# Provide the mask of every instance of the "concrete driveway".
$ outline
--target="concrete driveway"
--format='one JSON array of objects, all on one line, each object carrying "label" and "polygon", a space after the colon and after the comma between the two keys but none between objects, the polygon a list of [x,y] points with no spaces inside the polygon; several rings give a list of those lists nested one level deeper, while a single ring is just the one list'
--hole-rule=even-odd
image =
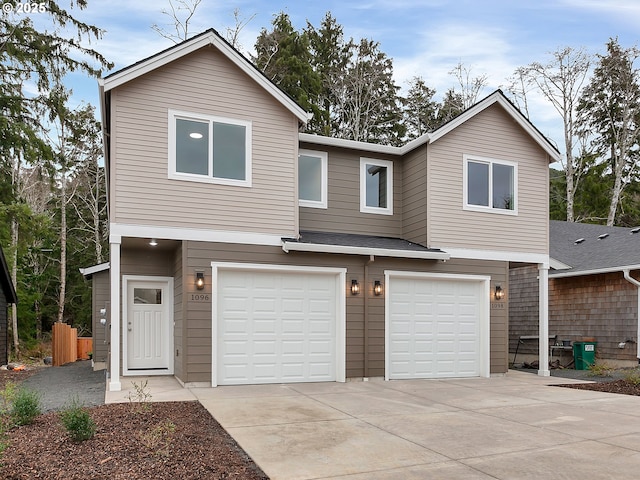
[{"label": "concrete driveway", "polygon": [[636,397],[554,387],[548,385],[576,381],[511,371],[508,375],[486,379],[384,381],[201,388],[173,390],[163,379],[148,378],[154,400],[186,399],[192,395],[202,403],[272,480],[335,479],[356,480],[401,479],[570,479],[583,480],[637,478],[640,467],[640,397]]}]

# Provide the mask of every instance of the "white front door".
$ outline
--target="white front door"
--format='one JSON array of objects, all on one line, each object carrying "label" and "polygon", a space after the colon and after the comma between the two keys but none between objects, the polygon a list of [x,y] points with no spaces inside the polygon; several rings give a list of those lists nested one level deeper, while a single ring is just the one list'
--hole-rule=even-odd
[{"label": "white front door", "polygon": [[156,373],[171,373],[172,358],[171,305],[171,293],[168,280],[126,280],[127,313],[125,319],[125,328],[123,340],[126,346],[125,353],[125,372],[136,373],[143,371],[156,371]]}]

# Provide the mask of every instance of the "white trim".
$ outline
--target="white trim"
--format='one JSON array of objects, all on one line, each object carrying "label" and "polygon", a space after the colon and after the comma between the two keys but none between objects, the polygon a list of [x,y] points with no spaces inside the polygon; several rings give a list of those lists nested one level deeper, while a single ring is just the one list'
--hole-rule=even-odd
[{"label": "white trim", "polygon": [[[485,157],[469,154],[463,154],[463,210],[495,214],[518,216],[518,165],[516,162]],[[501,165],[508,166],[513,168],[513,195],[514,209],[505,209],[493,206],[493,165]],[[476,205],[468,203],[468,169],[470,161],[472,163],[485,164],[489,165],[488,186],[489,206]]]},{"label": "white trim", "polygon": [[549,262],[550,268],[554,270],[564,270],[571,269],[572,267],[556,259],[550,257]]},{"label": "white trim", "polygon": [[429,134],[430,142],[433,143],[453,130],[463,123],[481,112],[495,103],[501,105],[510,115],[541,147],[551,158],[550,163],[561,161],[561,154],[552,147],[549,142],[503,95],[500,91],[497,91],[464,112],[453,120],[447,123],[437,130]]},{"label": "white trim", "polygon": [[597,269],[577,271],[550,273],[549,276],[551,278],[562,278],[593,275],[610,273],[623,272],[626,270],[636,270],[640,269],[640,265],[636,264],[634,265],[618,266],[612,267],[608,267]]},{"label": "white trim", "polygon": [[110,266],[110,262],[106,262],[104,263],[85,268],[79,268],[80,273],[84,276],[87,277],[100,272],[107,270],[109,270]]},{"label": "white trim", "polygon": [[452,259],[457,258],[465,259],[482,260],[509,261],[513,262],[534,263],[538,264],[540,263],[549,264],[549,256],[545,254],[522,252],[496,251],[488,250],[481,250],[458,248],[436,247],[431,248],[438,248],[449,253]]},{"label": "white trim", "polygon": [[[168,109],[168,179],[179,180],[244,187],[251,187],[252,183],[252,122],[243,120],[205,114]],[[245,127],[245,180],[216,177],[213,174],[214,163],[213,152],[214,141],[213,128],[216,123]],[[176,124],[178,119],[208,123],[208,175],[178,172],[176,162]]]},{"label": "white trim", "polygon": [[138,225],[110,223],[110,232],[121,237],[146,238],[153,238],[167,240],[185,240],[211,242],[243,244],[253,245],[280,246],[282,237],[290,237],[294,234],[290,232],[277,235],[273,234],[229,231],[222,231],[175,227],[160,227],[148,225]]},{"label": "white trim", "polygon": [[[173,318],[174,314],[173,302],[174,292],[174,281],[173,277],[159,276],[135,275],[122,275],[122,356],[123,376],[137,376],[142,375],[146,376],[169,375],[174,375],[174,337],[175,333],[173,329],[174,322]],[[163,295],[163,299],[167,301],[164,304],[167,315],[168,329],[168,356],[169,364],[168,368],[164,369],[140,370],[142,369],[129,370],[128,365],[128,358],[127,327],[129,307],[128,300],[128,290],[129,282],[147,282],[161,284],[163,289],[166,287],[166,291]]]},{"label": "white trim", "polygon": [[389,380],[390,356],[390,303],[389,286],[391,281],[395,278],[423,279],[449,281],[483,282],[483,294],[480,299],[481,303],[480,309],[481,311],[479,331],[480,365],[480,376],[490,378],[490,291],[491,277],[484,275],[450,274],[438,273],[413,272],[392,270],[385,270],[385,287],[387,292],[385,295],[385,380]]},{"label": "white trim", "polygon": [[293,100],[262,75],[257,70],[250,62],[235,50],[218,35],[212,31],[208,32],[190,40],[184,42],[144,60],[125,69],[107,76],[107,78],[101,79],[105,92],[124,84],[206,46],[211,45],[215,47],[245,73],[255,81],[302,122],[307,123],[311,118],[310,114],[306,112]]},{"label": "white trim", "polygon": [[320,135],[305,133],[299,133],[298,136],[299,142],[309,143],[328,147],[343,148],[366,151],[373,153],[396,155],[401,155],[405,153],[404,148],[406,147],[399,147],[345,139],[334,137],[329,137]]},{"label": "white trim", "polygon": [[120,275],[121,247],[120,242],[115,242],[111,239],[110,244],[110,301],[109,324],[111,333],[110,337],[109,354],[110,359],[109,380],[109,391],[121,391],[120,372]]},{"label": "white trim", "polygon": [[433,143],[448,133],[495,103],[501,105],[507,112],[541,147],[550,157],[549,163],[559,162],[562,157],[560,153],[554,149],[546,138],[534,127],[524,117],[504,96],[500,91],[495,91],[483,100],[434,132],[422,136],[409,142],[401,147],[396,147],[334,138],[304,133],[299,134],[299,141],[326,146],[359,150],[375,153],[383,153],[401,156],[425,144]]},{"label": "white trim", "polygon": [[[637,335],[636,339],[640,339],[640,282],[634,278],[630,274],[630,269],[624,269],[623,273],[625,280],[637,287]],[[636,346],[637,350],[636,355],[639,360],[640,358],[640,342],[636,341]]]},{"label": "white trim", "polygon": [[282,248],[285,253],[293,251],[356,255],[406,258],[410,258],[432,260],[448,260],[451,256],[445,252],[430,252],[406,250],[348,246],[293,242],[289,242],[285,240],[282,243]]},{"label": "white trim", "polygon": [[[319,158],[321,162],[321,188],[320,186],[321,197],[320,201],[308,200],[299,199],[299,206],[303,207],[327,209],[328,203],[328,156],[327,152],[312,150],[300,149],[298,153],[298,162],[301,155],[312,157]],[[300,171],[300,167],[298,163],[298,173]],[[298,192],[299,190],[299,184],[298,186]]]},{"label": "white trim", "polygon": [[538,264],[539,295],[539,365],[538,376],[550,376],[549,365],[549,328],[548,324],[549,318],[548,312],[549,308],[549,289],[548,272],[549,268],[548,264]]},{"label": "white trim", "polygon": [[[284,273],[288,272],[318,274],[336,274],[336,303],[337,307],[336,318],[336,343],[335,376],[337,382],[346,382],[346,376],[346,268],[299,266],[272,264],[260,264],[225,262],[211,262],[212,274],[212,295],[218,295],[219,287],[218,275],[220,270],[268,271]],[[212,309],[212,368],[211,387],[218,387],[217,363],[218,355],[217,349],[218,335],[218,314],[216,306],[218,301],[214,301]]]},{"label": "white trim", "polygon": [[[393,162],[388,160],[383,160],[364,157],[360,157],[360,213],[366,213],[388,215],[393,215],[393,202],[394,198],[393,193]],[[387,172],[386,185],[386,191],[387,207],[372,207],[367,205],[366,178],[367,180],[367,165],[369,165],[386,168]]]}]

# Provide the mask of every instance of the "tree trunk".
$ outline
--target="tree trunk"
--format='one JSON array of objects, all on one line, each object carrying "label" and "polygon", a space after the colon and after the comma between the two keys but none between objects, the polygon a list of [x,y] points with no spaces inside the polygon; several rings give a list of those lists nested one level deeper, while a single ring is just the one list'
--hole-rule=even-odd
[{"label": "tree trunk", "polygon": [[[17,290],[17,262],[18,250],[19,230],[19,226],[16,218],[14,217],[11,224],[11,243],[14,254],[12,259],[11,272],[12,281],[15,289]],[[11,310],[12,321],[11,323],[13,342],[14,357],[18,358],[19,352],[18,322],[17,305],[14,303]]]},{"label": "tree trunk", "polygon": [[59,303],[57,322],[63,322],[64,318],[65,297],[66,291],[66,246],[67,240],[66,201],[66,173],[63,169],[61,180],[61,215],[60,238],[60,280]]}]

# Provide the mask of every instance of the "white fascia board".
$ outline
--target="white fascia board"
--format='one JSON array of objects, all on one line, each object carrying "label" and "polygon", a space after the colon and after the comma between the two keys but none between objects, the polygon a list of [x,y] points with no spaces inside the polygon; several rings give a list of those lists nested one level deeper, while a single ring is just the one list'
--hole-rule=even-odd
[{"label": "white fascia board", "polygon": [[160,227],[144,225],[137,225],[110,223],[110,234],[121,237],[142,238],[153,238],[167,240],[184,240],[210,242],[242,244],[270,246],[280,246],[282,237],[288,235],[281,235],[257,233],[228,231],[205,230],[188,228],[168,227]]},{"label": "white fascia board", "polygon": [[521,113],[516,110],[514,106],[503,97],[498,91],[483,100],[437,130],[429,135],[430,143],[434,142],[495,103],[499,103],[522,128],[530,135],[551,158],[550,163],[559,162],[562,158],[560,153],[551,147],[547,139],[527,121]]},{"label": "white fascia board", "polygon": [[580,271],[558,272],[549,272],[549,278],[563,278],[572,277],[593,275],[610,273],[623,272],[626,270],[636,270],[640,269],[640,265],[636,264],[636,265],[619,266],[613,267],[609,267],[598,269],[586,270]]},{"label": "white fascia board", "polygon": [[149,58],[120,72],[103,79],[104,90],[108,91],[121,85],[208,45],[213,45],[237,66],[260,85],[296,116],[301,122],[307,123],[311,115],[304,110],[294,101],[257,71],[249,62],[213,32],[209,33],[193,40],[185,42]]},{"label": "white fascia board", "polygon": [[79,268],[80,273],[84,276],[86,277],[109,269],[110,265],[109,261],[104,263],[85,268]]},{"label": "white fascia board", "polygon": [[323,146],[344,148],[392,155],[402,155],[402,148],[393,146],[351,140],[305,133],[299,133],[299,141]]},{"label": "white fascia board", "polygon": [[542,264],[548,269],[550,261],[549,255],[524,252],[494,251],[456,248],[436,247],[449,253],[452,259],[462,259],[483,260],[502,261],[517,262],[537,264]]},{"label": "white fascia board", "polygon": [[573,268],[573,267],[553,258],[550,258],[550,262],[549,265],[551,269],[556,270],[567,270]]},{"label": "white fascia board", "polygon": [[340,254],[389,257],[422,259],[433,260],[448,260],[451,256],[445,252],[428,252],[392,249],[362,247],[305,243],[282,241],[282,248],[285,253],[292,251]]}]

